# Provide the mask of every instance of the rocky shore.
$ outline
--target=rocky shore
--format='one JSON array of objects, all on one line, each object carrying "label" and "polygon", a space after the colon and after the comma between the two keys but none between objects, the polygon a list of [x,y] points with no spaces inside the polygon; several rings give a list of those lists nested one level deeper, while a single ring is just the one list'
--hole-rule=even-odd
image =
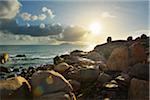
[{"label": "rocky shore", "polygon": [[[107,43],[96,46],[93,51],[86,52],[78,50],[74,50],[68,54],[57,56],[53,59],[55,64],[44,65],[39,67],[19,68],[7,68],[4,66],[0,66],[0,78],[1,76],[0,85],[0,94],[1,100],[61,100],[149,100],[149,41],[149,37],[143,34],[139,37],[133,40],[131,36],[126,40],[122,40],[112,41],[110,36],[107,40]],[[7,63],[8,57],[9,55],[5,54],[0,57],[2,63]]]}]

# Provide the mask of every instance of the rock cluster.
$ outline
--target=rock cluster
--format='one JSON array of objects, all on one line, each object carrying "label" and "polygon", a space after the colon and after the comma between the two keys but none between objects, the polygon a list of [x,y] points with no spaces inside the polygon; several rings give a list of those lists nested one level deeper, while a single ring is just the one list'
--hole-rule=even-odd
[{"label": "rock cluster", "polygon": [[[133,40],[134,39],[128,39],[128,41],[112,41],[109,39],[108,43],[96,46],[95,49],[89,52],[86,52],[78,50],[73,51],[69,54],[54,57],[54,64],[49,65],[45,65],[37,68],[35,67],[29,67],[28,69],[22,68],[18,69],[16,68],[12,68],[0,67],[1,76],[0,87],[0,91],[2,91],[0,95],[2,100],[22,99],[41,100],[101,100],[106,99],[127,100],[149,100],[149,93],[148,89],[149,85],[149,61],[148,59],[149,51],[147,50],[149,47],[147,39],[149,40],[149,38],[142,34],[141,38]],[[6,75],[13,72],[15,74]]]}]

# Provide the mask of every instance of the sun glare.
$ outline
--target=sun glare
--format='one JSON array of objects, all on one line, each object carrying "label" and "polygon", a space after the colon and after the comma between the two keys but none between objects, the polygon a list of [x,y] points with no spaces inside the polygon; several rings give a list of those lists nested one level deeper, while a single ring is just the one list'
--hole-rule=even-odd
[{"label": "sun glare", "polygon": [[100,23],[99,22],[96,22],[92,23],[89,27],[91,33],[95,35],[101,34],[100,33],[102,29],[102,27]]}]

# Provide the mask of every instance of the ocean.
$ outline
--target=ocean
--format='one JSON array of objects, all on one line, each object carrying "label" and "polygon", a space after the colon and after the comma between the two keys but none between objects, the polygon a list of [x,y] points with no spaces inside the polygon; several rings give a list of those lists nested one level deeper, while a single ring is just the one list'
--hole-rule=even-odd
[{"label": "ocean", "polygon": [[[86,51],[87,50],[88,52],[88,48],[87,46],[79,45],[63,44],[61,45],[0,45],[0,54],[4,53],[5,52],[9,54],[9,60],[8,62],[4,64],[0,64],[0,66],[11,67],[19,67],[17,68],[21,67],[40,66],[46,64],[53,64],[53,58],[58,55],[66,54],[74,50],[82,50]],[[25,55],[25,57],[15,57],[18,55]]]}]

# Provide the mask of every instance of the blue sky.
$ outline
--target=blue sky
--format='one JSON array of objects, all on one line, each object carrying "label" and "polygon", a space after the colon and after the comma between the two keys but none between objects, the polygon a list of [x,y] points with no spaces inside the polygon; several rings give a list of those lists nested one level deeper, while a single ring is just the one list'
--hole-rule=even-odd
[{"label": "blue sky", "polygon": [[[9,19],[11,23],[13,20],[13,25],[16,21],[17,25],[15,30],[15,26],[8,23],[9,24],[8,31],[9,32],[16,35],[16,34],[21,36],[24,35],[29,35],[29,37],[33,38],[37,38],[36,36],[46,37],[44,38],[50,37],[50,39],[54,39],[54,42],[60,43],[61,42],[77,42],[75,43],[87,42],[87,40],[83,39],[79,41],[79,39],[83,38],[84,36],[88,34],[87,31],[89,31],[89,27],[92,23],[97,22],[101,24],[102,28],[102,30],[98,37],[100,37],[96,40],[104,38],[106,38],[99,42],[104,42],[104,40],[108,37],[106,36],[111,36],[115,39],[125,39],[130,35],[134,37],[138,36],[143,32],[148,35],[149,31],[149,25],[148,27],[149,19],[148,21],[149,15],[148,10],[149,6],[149,2],[147,1],[120,1],[122,0],[115,1],[111,0],[105,1],[97,1],[99,0],[91,1],[80,1],[82,0],[74,1],[75,0],[71,1],[66,0],[60,1],[53,1],[45,0],[41,1],[31,0],[13,0],[17,3],[16,4],[20,3],[21,5],[17,10],[18,10],[14,16],[11,16],[8,14],[5,16],[0,17],[0,22],[7,23],[3,20]],[[77,41],[68,41],[68,39],[59,39],[57,38],[67,37],[72,38],[76,37]],[[66,28],[66,31],[68,27],[70,32],[69,36],[64,36],[69,34],[67,33],[69,32],[63,33]],[[81,34],[77,33],[78,31],[79,30],[86,33]],[[62,33],[61,31],[57,32],[58,28],[61,29],[62,27]],[[47,7],[46,8],[45,12],[43,11],[43,7]],[[4,26],[3,28],[2,26],[1,30],[5,30]],[[45,32],[43,36],[42,36],[41,32]],[[58,24],[59,25],[54,26],[52,25],[54,24]],[[78,28],[79,27],[84,27],[84,29]],[[34,21],[31,17],[35,17]],[[39,16],[43,14],[42,18]],[[1,1],[0,0],[0,5],[2,5]],[[72,26],[78,26],[73,28],[72,27]],[[30,29],[29,29],[25,27],[30,27]],[[97,44],[97,41],[93,42]],[[49,43],[47,42],[43,42],[43,44],[45,43]],[[41,29],[37,29],[38,26],[38,28],[43,28]],[[56,38],[51,38],[53,37],[58,37]],[[25,19],[25,18],[29,18],[30,19]],[[32,42],[35,43],[39,43],[37,42]],[[16,31],[16,30],[16,29],[20,31]],[[13,43],[16,43],[17,39],[16,41]],[[32,31],[35,30],[35,32]],[[57,26],[60,25],[62,26]]]}]

